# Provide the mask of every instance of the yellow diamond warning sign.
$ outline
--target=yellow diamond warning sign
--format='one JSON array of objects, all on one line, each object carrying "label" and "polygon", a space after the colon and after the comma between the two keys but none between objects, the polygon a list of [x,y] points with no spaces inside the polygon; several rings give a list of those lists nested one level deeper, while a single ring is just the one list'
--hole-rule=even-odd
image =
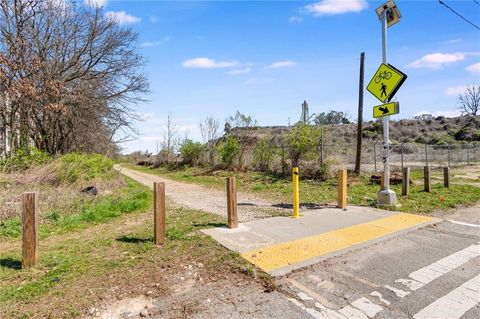
[{"label": "yellow diamond warning sign", "polygon": [[399,112],[399,103],[397,102],[392,102],[390,103],[384,104],[377,106],[376,105],[373,109],[373,117],[376,118],[382,117],[384,116],[398,114]]},{"label": "yellow diamond warning sign", "polygon": [[388,102],[392,98],[408,76],[391,65],[382,63],[371,80],[367,87],[367,90],[383,103]]}]

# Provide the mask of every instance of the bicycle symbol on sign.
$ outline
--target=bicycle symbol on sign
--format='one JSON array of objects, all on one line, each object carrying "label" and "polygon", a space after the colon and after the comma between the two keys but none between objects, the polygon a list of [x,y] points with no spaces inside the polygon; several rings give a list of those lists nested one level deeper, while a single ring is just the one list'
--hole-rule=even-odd
[{"label": "bicycle symbol on sign", "polygon": [[375,83],[379,83],[383,80],[387,80],[391,78],[392,74],[393,73],[386,71],[384,71],[379,74],[379,75],[375,77]]}]

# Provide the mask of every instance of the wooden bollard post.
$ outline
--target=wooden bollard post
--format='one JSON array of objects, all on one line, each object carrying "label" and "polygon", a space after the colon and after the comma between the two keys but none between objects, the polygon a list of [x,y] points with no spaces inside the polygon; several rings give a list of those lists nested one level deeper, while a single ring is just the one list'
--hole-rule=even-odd
[{"label": "wooden bollard post", "polygon": [[424,166],[424,191],[427,192],[431,192],[431,170],[429,166]]},{"label": "wooden bollard post", "polygon": [[156,245],[164,245],[166,236],[165,225],[166,218],[165,217],[165,183],[161,182],[154,182],[154,241]]},{"label": "wooden bollard post", "polygon": [[338,173],[338,207],[344,210],[347,206],[347,170],[339,170]]},{"label": "wooden bollard post", "polygon": [[39,192],[27,192],[23,194],[22,201],[23,202],[22,219],[22,268],[33,266],[38,262],[39,257],[38,248],[39,244],[38,235],[38,227],[39,207],[38,209],[39,196]]},{"label": "wooden bollard post", "polygon": [[405,167],[403,168],[402,177],[402,194],[403,196],[407,196],[409,195],[410,183],[410,169],[409,167]]},{"label": "wooden bollard post", "polygon": [[449,188],[449,167],[443,167],[444,184],[445,189],[446,188]]},{"label": "wooden bollard post", "polygon": [[228,177],[226,180],[227,203],[228,228],[229,228],[233,229],[238,227],[237,204],[236,180],[236,178],[234,177]]}]

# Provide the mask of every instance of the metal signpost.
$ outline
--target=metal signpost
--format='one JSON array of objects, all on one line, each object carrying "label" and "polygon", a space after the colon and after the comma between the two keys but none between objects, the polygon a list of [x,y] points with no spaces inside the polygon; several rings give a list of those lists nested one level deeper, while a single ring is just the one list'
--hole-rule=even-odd
[{"label": "metal signpost", "polygon": [[[375,10],[380,19],[382,26],[382,63],[367,87],[367,90],[384,103],[389,102],[399,88],[406,79],[406,75],[393,67],[387,64],[387,28],[395,23],[399,22],[401,15],[394,1],[390,0]],[[383,185],[377,195],[377,201],[379,205],[396,205],[396,194],[390,188],[389,153],[390,144],[389,137],[389,123],[390,115],[398,113],[398,104],[391,105],[386,104],[374,107],[374,115],[376,108],[383,120],[384,148],[383,152],[384,172]]]}]

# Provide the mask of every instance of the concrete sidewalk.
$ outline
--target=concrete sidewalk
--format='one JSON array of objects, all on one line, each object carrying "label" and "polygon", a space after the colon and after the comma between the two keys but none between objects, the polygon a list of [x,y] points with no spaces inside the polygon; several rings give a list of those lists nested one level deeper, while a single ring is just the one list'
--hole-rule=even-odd
[{"label": "concrete sidewalk", "polygon": [[220,228],[206,229],[202,231],[211,236],[226,248],[240,253],[243,257],[270,274],[276,276],[287,274],[293,270],[316,263],[321,260],[334,255],[388,238],[400,233],[439,221],[434,218],[410,214],[399,213],[371,208],[350,206],[347,210],[328,208],[303,212],[303,217],[296,219],[285,217],[274,217],[243,223],[236,229]]}]

